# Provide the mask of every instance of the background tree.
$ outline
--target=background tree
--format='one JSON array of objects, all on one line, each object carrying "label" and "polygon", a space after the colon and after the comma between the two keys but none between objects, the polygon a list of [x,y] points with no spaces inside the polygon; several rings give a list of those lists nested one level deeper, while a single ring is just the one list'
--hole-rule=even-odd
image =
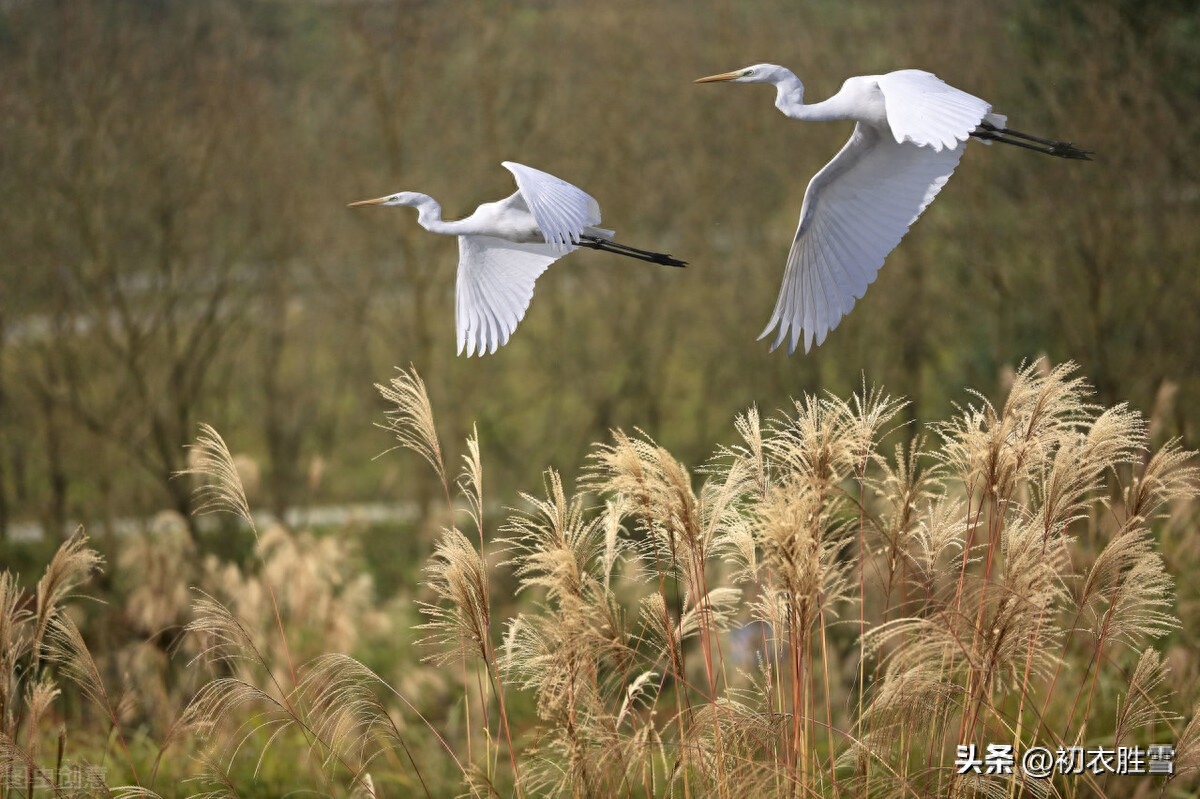
[{"label": "background tree", "polygon": [[[1126,400],[1148,412],[1163,385],[1179,386],[1169,428],[1194,444],[1200,369],[1197,252],[1197,43],[1194,5],[1007,1],[981,7],[926,0],[904,6],[708,2],[651,6],[620,0],[582,14],[573,4],[269,3],[227,0],[204,4],[99,2],[11,3],[0,8],[2,273],[0,516],[54,525],[186,507],[185,486],[171,480],[198,419],[213,421],[262,465],[264,505],[279,515],[317,501],[412,500],[427,508],[436,488],[423,477],[370,461],[387,444],[368,422],[379,410],[371,385],[411,362],[425,377],[449,431],[476,423],[500,492],[535,485],[543,463],[573,475],[587,445],[613,427],[644,427],[688,462],[704,457],[738,410],[828,388],[845,394],[866,378],[912,398],[909,421],[940,417],[965,385],[996,388],[1010,366],[1040,354],[1079,362],[1107,404]],[[992,102],[1022,128],[1072,139],[1098,152],[1093,164],[1059,162],[1012,150],[971,146],[944,195],[889,258],[877,281],[825,344],[807,356],[785,357],[753,339],[769,316],[807,181],[845,141],[846,127],[788,125],[759,92],[723,92],[690,84],[694,77],[761,60],[789,65],[816,99],[833,93],[845,77],[919,65]],[[527,162],[586,187],[622,236],[691,261],[685,273],[580,252],[548,272],[517,335],[497,356],[466,360],[453,357],[454,242],[424,235],[410,213],[345,211],[345,202],[404,188],[444,197],[448,219],[513,190],[501,160]]]}]

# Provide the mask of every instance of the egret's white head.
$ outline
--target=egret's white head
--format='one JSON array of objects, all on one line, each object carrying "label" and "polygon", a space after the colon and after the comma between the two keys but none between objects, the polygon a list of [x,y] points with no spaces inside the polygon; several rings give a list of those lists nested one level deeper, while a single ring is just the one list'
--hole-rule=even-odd
[{"label": "egret's white head", "polygon": [[414,192],[401,192],[378,198],[359,201],[349,203],[347,207],[355,207],[372,205],[387,206],[414,206],[419,204],[421,200],[426,198],[426,195]]},{"label": "egret's white head", "polygon": [[775,83],[785,77],[794,77],[790,70],[775,64],[757,64],[729,72],[700,78],[693,82],[697,83],[720,82],[755,83]]}]

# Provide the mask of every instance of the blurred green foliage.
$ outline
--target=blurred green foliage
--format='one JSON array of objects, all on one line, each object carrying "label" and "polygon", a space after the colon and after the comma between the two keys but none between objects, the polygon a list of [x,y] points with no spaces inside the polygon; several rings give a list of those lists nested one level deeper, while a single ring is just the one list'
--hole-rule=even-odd
[{"label": "blurred green foliage", "polygon": [[[911,421],[945,415],[966,384],[999,391],[1010,367],[1039,354],[1078,361],[1106,404],[1125,400],[1155,417],[1159,436],[1180,434],[1195,447],[1200,367],[1200,280],[1196,276],[1200,190],[1197,4],[1014,0],[986,4],[787,2],[601,3],[272,2],[228,0],[205,2],[62,1],[0,3],[0,282],[0,522],[65,527],[147,514],[165,505],[186,511],[189,485],[175,479],[198,421],[214,423],[244,460],[252,503],[277,511],[341,501],[414,501],[427,508],[436,491],[412,458],[371,459],[390,443],[371,423],[383,409],[371,386],[410,362],[427,378],[451,454],[475,422],[490,466],[491,498],[534,486],[546,465],[575,474],[589,444],[614,427],[645,429],[687,462],[700,461],[746,406],[783,407],[789,396],[828,389],[845,394],[865,380],[912,398]],[[917,66],[989,100],[1020,130],[1072,140],[1096,152],[1095,163],[1062,162],[1007,148],[971,146],[946,190],[888,260],[876,283],[819,350],[789,358],[754,340],[771,310],[807,180],[841,147],[849,126],[793,124],[773,110],[766,90],[691,85],[692,78],[764,60],[789,65],[820,100],[849,76]],[[409,210],[346,211],[345,202],[408,188],[437,196],[451,219],[512,191],[505,158],[559,174],[593,194],[623,241],[689,259],[682,273],[580,251],[548,272],[513,342],[491,358],[454,358],[454,241],[422,232]]]}]

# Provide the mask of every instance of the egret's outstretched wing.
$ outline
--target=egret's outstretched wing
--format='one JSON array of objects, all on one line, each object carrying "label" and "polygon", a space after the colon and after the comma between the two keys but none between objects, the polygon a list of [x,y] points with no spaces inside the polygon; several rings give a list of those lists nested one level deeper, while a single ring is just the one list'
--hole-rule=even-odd
[{"label": "egret's outstretched wing", "polygon": [[520,244],[489,236],[465,235],[458,237],[460,254],[456,286],[456,320],[458,353],[468,355],[494,353],[498,347],[506,344],[531,302],[536,279],[555,261],[571,250],[544,244]]},{"label": "egret's outstretched wing", "polygon": [[557,245],[560,252],[565,252],[564,247],[578,242],[586,227],[598,225],[600,221],[600,210],[596,200],[576,186],[545,172],[513,162],[506,161],[501,164],[513,173],[520,193],[542,232],[548,244]]},{"label": "egret's outstretched wing", "polygon": [[788,259],[782,286],[771,320],[759,338],[764,338],[778,325],[772,351],[786,339],[790,355],[802,337],[806,353],[814,341],[819,345],[872,283],[884,260],[952,174],[962,155],[964,147],[937,149],[897,143],[873,128],[859,124],[843,149],[810,182],[803,202],[799,225]]},{"label": "egret's outstretched wing", "polygon": [[919,70],[902,70],[877,76],[877,83],[884,97],[885,113],[896,143],[908,142],[937,149],[957,147],[959,143],[967,140],[970,134],[991,110],[991,105],[984,100],[950,86],[931,73]]}]

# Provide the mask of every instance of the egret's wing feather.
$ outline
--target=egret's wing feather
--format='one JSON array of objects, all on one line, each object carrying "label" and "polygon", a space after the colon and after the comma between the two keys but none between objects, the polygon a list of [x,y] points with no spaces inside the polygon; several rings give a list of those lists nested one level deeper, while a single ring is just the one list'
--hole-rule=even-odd
[{"label": "egret's wing feather", "polygon": [[990,113],[991,105],[982,99],[950,86],[931,73],[918,70],[902,70],[878,76],[877,83],[883,95],[887,119],[896,143],[908,142],[937,149],[957,147],[960,142],[966,141],[972,131]]},{"label": "egret's wing feather", "polygon": [[521,320],[532,299],[535,281],[553,263],[572,249],[545,244],[521,244],[489,236],[465,235],[458,237],[460,254],[456,286],[456,321],[458,353],[468,355],[493,353],[507,342]]},{"label": "egret's wing feather", "polygon": [[506,211],[521,213],[530,213],[530,210],[521,192],[519,190],[510,195],[500,200],[496,201],[495,205],[499,206]]},{"label": "egret's wing feather", "polygon": [[549,245],[557,245],[560,251],[573,243],[578,242],[586,227],[597,225],[600,221],[599,206],[595,199],[577,187],[561,179],[542,171],[516,163],[507,161],[502,163],[514,176],[520,193]]},{"label": "egret's wing feather", "polygon": [[764,338],[778,327],[772,350],[787,340],[789,353],[794,352],[803,337],[806,353],[815,341],[818,346],[864,293],[888,255],[953,173],[964,151],[962,146],[937,150],[908,143],[899,144],[874,129],[860,124],[842,150],[812,179],[805,194],[798,229],[790,250],[783,282],[771,320],[759,338]]}]

